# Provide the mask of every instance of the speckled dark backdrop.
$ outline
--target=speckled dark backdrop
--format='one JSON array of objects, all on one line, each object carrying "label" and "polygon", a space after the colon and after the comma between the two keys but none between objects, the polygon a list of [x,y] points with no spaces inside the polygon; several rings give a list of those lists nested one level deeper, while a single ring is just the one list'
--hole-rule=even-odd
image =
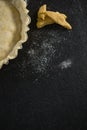
[{"label": "speckled dark backdrop", "polygon": [[[28,8],[30,11],[30,15],[32,19],[32,22],[30,26],[31,30],[28,32],[29,38],[27,42],[23,46],[23,50],[20,50],[18,57],[14,60],[10,61],[9,66],[4,66],[0,72],[0,127],[3,126],[3,130],[63,130],[80,130],[87,129],[87,1],[85,0],[28,0]],[[64,13],[68,15],[68,20],[71,24],[74,30],[69,31],[57,25],[53,25],[45,27],[39,30],[36,27],[36,17],[38,8],[46,2],[48,10],[52,10],[57,11],[57,10]]]}]

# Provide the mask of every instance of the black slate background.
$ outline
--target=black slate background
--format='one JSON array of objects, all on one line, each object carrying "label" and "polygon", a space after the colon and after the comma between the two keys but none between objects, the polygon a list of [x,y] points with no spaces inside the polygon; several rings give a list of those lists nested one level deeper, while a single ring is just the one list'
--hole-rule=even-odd
[{"label": "black slate background", "polygon": [[[23,50],[20,50],[18,57],[14,60],[10,61],[9,66],[4,66],[0,72],[0,125],[1,129],[6,130],[22,130],[20,129],[27,130],[57,130],[73,130],[75,129],[80,130],[87,129],[87,1],[85,0],[44,0],[28,0],[28,8],[30,11],[30,15],[32,19],[32,22],[30,26],[31,30],[28,32],[29,38],[27,42],[23,46]],[[35,27],[36,21],[36,14],[39,7],[45,3],[48,5],[48,9],[56,11],[65,12],[68,16],[68,20],[71,24],[74,30],[68,31],[57,25],[51,25],[39,30]],[[33,56],[28,55],[28,51],[32,48],[36,48],[38,58],[41,58],[42,55],[44,55],[44,49],[41,50],[41,43],[45,40],[51,39],[50,38],[54,40],[54,44],[52,41],[52,47],[56,48],[54,57],[53,55],[48,63],[47,61],[47,67],[45,64],[45,70],[37,71],[38,64],[34,65],[32,60]],[[71,67],[66,68],[62,69],[58,66],[61,62],[66,60],[69,59],[72,61]],[[59,44],[58,42],[58,37],[55,38],[55,35],[60,36],[61,40]],[[52,37],[52,35],[55,31],[56,33]],[[48,36],[50,32],[51,36]],[[67,40],[62,40],[64,38]],[[36,43],[34,46],[34,41]],[[37,48],[37,44],[39,45]],[[40,56],[39,54],[40,51]]]}]

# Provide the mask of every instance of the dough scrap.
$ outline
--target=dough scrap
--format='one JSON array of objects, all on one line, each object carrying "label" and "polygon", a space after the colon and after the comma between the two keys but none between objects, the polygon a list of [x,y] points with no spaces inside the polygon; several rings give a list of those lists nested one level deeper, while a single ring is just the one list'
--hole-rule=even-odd
[{"label": "dough scrap", "polygon": [[64,27],[64,28],[71,29],[72,29],[72,26],[66,21],[67,17],[65,14],[59,12],[47,11],[46,7],[47,9],[46,4],[42,5],[44,6],[41,6],[38,12],[38,17],[37,22],[36,26],[37,24],[37,28],[41,28],[47,25],[56,23],[57,24],[58,24]]}]

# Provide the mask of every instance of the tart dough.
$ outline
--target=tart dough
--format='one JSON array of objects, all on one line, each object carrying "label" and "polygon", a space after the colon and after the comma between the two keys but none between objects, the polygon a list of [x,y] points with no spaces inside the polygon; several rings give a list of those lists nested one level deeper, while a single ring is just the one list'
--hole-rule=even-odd
[{"label": "tart dough", "polygon": [[28,25],[30,22],[30,17],[28,15],[28,10],[26,9],[26,5],[27,6],[25,1],[23,0],[0,0],[0,67],[1,69],[2,65],[8,63],[9,58],[10,59],[14,59],[17,55],[18,53],[18,49],[21,49],[22,47],[22,43],[24,43],[27,39],[28,38],[27,35],[27,31],[29,30]]},{"label": "tart dough", "polygon": [[41,28],[47,25],[56,23],[57,24],[58,24],[64,27],[64,28],[71,29],[72,29],[72,26],[66,21],[67,17],[65,14],[57,12],[51,11],[47,11],[47,7],[45,3],[44,5],[41,6],[38,12],[38,17],[37,22],[36,26],[37,24],[37,28]]}]

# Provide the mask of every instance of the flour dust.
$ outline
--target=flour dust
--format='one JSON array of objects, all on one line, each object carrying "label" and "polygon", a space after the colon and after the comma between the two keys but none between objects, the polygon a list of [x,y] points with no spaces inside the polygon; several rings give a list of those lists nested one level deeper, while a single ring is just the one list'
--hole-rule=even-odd
[{"label": "flour dust", "polygon": [[35,42],[31,45],[35,45],[38,47],[33,48],[35,47],[31,47],[29,51],[28,52],[29,58],[30,56],[30,61],[29,61],[33,68],[35,72],[40,73],[41,73],[45,72],[49,64],[49,63],[54,55],[55,53],[55,49],[53,45],[52,46],[53,40],[52,42],[50,38],[49,40],[47,39],[43,41],[42,42],[40,46],[39,43],[35,43]]},{"label": "flour dust", "polygon": [[[26,48],[26,53],[22,59],[21,64],[18,64],[19,72],[20,70],[20,75],[24,76],[30,74],[28,73],[32,73],[35,74],[33,73],[45,74],[50,68],[52,64],[54,59],[55,59],[56,54],[58,54],[57,56],[58,58],[58,56],[60,52],[58,49],[59,49],[59,45],[61,46],[64,42],[66,39],[63,34],[60,34],[55,31],[50,32],[52,31],[46,33],[46,32],[44,33],[43,31],[39,31],[35,30],[37,31],[32,31],[31,35],[30,40],[31,45],[30,46]],[[59,53],[57,53],[58,51]]]}]

